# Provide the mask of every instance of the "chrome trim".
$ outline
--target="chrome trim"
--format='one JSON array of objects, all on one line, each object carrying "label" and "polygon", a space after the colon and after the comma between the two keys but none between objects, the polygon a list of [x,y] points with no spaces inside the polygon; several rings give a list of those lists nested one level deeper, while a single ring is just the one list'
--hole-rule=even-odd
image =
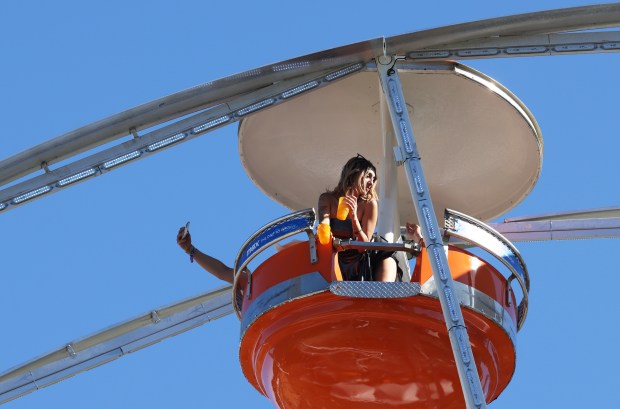
[{"label": "chrome trim", "polygon": [[462,76],[483,86],[493,92],[499,97],[503,99],[522,115],[522,117],[527,121],[535,136],[539,152],[539,167],[537,170],[536,181],[540,177],[542,158],[543,158],[544,144],[542,138],[542,132],[532,113],[520,99],[507,88],[489,76],[470,67],[460,64],[456,64],[454,69],[455,73]]},{"label": "chrome trim", "polygon": [[518,251],[511,242],[498,232],[485,223],[466,215],[447,208],[445,211],[445,235],[454,237],[468,242],[486,251],[492,255],[510,270],[511,276],[507,278],[509,286],[514,276],[520,285],[523,295],[522,299],[518,306],[517,329],[521,328],[526,318],[528,309],[528,298],[530,287],[530,282],[528,270],[523,259]]},{"label": "chrome trim", "polygon": [[273,286],[268,289],[255,299],[241,319],[240,338],[242,339],[248,327],[262,315],[270,310],[288,302],[322,292],[326,292],[329,288],[329,284],[319,272],[313,272],[286,280]]},{"label": "chrome trim", "polygon": [[358,298],[382,298],[386,299],[395,298],[404,298],[418,295],[420,292],[420,284],[412,282],[384,282],[362,281],[335,281],[330,284],[329,289],[332,294],[340,296]]},{"label": "chrome trim", "polygon": [[[512,318],[504,308],[496,301],[491,297],[477,289],[454,280],[454,289],[460,305],[481,314],[502,328],[508,336],[516,350],[517,338],[517,331],[515,323]],[[421,286],[420,295],[437,298],[437,290],[434,279],[431,277],[425,284]]]},{"label": "chrome trim", "polygon": [[[418,295],[427,297],[438,298],[434,279],[430,278],[422,287],[417,283],[394,283],[339,281],[328,283],[319,272],[312,272],[284,281],[273,286],[257,297],[241,319],[240,340],[244,337],[246,331],[258,318],[269,311],[286,303],[312,295],[328,291],[335,295],[362,298],[399,298]],[[479,290],[461,283],[454,281],[455,293],[460,305],[481,314],[499,326],[507,334],[515,348],[517,343],[517,332],[515,324],[512,318],[504,308],[491,297]],[[351,290],[351,294],[344,294],[346,290]],[[384,292],[384,297],[375,293]]]},{"label": "chrome trim", "polygon": [[450,209],[446,209],[445,214],[445,234],[456,237],[474,244],[487,251],[508,267],[518,278],[522,279],[526,289],[529,291],[530,285],[529,277],[526,266],[519,252],[513,244],[497,231],[488,225],[470,216],[455,211]]},{"label": "chrome trim", "polygon": [[[303,232],[307,233],[310,252],[310,262],[313,264],[318,261],[314,233],[312,229],[316,218],[314,209],[310,208],[289,214],[289,215],[281,217],[265,225],[246,240],[239,251],[234,264],[233,304],[238,317],[240,318],[241,302],[243,296],[251,297],[251,289],[252,277],[251,272],[246,270],[248,263],[263,251],[272,245],[284,239],[299,233]],[[248,284],[245,293],[238,285],[239,278],[244,271],[248,278]]]},{"label": "chrome trim", "polygon": [[310,208],[295,212],[277,219],[265,225],[256,232],[244,243],[239,251],[234,264],[234,271],[236,276],[250,261],[268,247],[281,240],[290,236],[312,228],[314,224],[316,217],[314,209]]}]

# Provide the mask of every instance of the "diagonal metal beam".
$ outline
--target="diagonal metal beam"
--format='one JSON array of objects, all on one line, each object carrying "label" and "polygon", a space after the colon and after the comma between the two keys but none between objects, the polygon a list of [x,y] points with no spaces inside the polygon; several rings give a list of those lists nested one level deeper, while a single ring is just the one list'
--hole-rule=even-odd
[{"label": "diagonal metal beam", "polygon": [[[350,65],[364,62],[359,53],[360,49],[373,48],[367,44],[381,42],[378,40],[342,47],[343,56],[330,56],[328,51],[294,59],[255,69],[197,86],[141,105],[85,126],[45,142],[0,161],[0,185],[4,185],[33,172],[40,171],[42,163],[52,165],[73,156],[126,136],[201,110],[228,103],[232,100],[280,83],[284,81],[291,81],[307,75],[317,75],[325,71],[336,71]],[[366,60],[370,61],[370,55]]]},{"label": "diagonal metal beam", "polygon": [[[183,119],[107,149],[95,153],[53,170],[47,169],[44,174],[36,175],[23,181],[0,190],[0,211],[5,212],[35,199],[43,197],[110,171],[114,170],[123,165],[143,158],[207,133],[220,127],[235,122],[260,110],[283,103],[299,95],[328,85],[363,69],[366,65],[358,63],[333,70],[322,71],[280,82],[253,92],[241,95],[215,107]],[[66,146],[66,156],[70,155],[71,146]]]},{"label": "diagonal metal beam", "polygon": [[162,308],[157,309],[117,325],[110,327],[95,334],[69,343],[49,353],[6,371],[0,374],[0,404],[1,404],[68,378],[79,373],[109,362],[115,359],[229,314],[233,313],[231,285],[223,288],[193,297]]},{"label": "diagonal metal beam", "polygon": [[442,238],[417,147],[406,104],[398,71],[394,68],[396,60],[394,56],[377,57],[377,67],[382,88],[385,94],[396,137],[404,165],[412,199],[423,232],[424,242],[428,252],[434,280],[437,286],[437,293],[442,309],[467,409],[486,408],[486,403],[465,323],[457,298],[446,255],[444,251]]}]

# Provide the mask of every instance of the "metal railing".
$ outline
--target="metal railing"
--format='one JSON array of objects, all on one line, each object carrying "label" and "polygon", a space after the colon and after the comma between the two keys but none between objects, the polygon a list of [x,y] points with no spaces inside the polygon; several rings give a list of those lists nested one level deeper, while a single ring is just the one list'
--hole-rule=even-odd
[{"label": "metal railing", "polygon": [[518,306],[517,325],[517,329],[520,330],[526,318],[528,309],[528,296],[530,288],[530,280],[526,265],[518,251],[511,242],[491,227],[480,221],[464,214],[446,208],[445,213],[445,235],[459,239],[484,250],[493,256],[509,269],[511,273],[507,280],[508,280],[507,292],[506,296],[509,304],[511,301],[512,281],[516,279],[520,286],[523,296]]},{"label": "metal railing", "polygon": [[[252,275],[250,271],[246,269],[249,262],[265,250],[280,241],[299,233],[306,232],[308,239],[310,250],[310,260],[313,264],[317,262],[316,246],[316,242],[313,229],[316,217],[314,209],[310,208],[292,213],[277,219],[267,224],[256,232],[244,243],[239,252],[235,261],[234,266],[233,303],[237,314],[240,319],[240,314],[243,296],[250,298],[251,294]],[[243,289],[239,287],[238,282],[240,277],[245,270],[248,283],[244,294]]]},{"label": "metal railing", "polygon": [[371,242],[357,241],[350,239],[343,239],[333,238],[332,245],[336,251],[342,251],[351,249],[362,250],[372,250],[397,251],[407,252],[416,255],[420,253],[420,246],[416,243],[400,243],[378,242]]}]

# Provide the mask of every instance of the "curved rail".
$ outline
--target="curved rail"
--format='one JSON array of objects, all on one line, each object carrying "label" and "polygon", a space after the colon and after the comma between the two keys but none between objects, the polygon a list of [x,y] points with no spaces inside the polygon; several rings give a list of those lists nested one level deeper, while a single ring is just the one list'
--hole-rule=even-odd
[{"label": "curved rail", "polygon": [[310,249],[310,259],[311,263],[317,263],[316,244],[313,228],[316,216],[314,209],[310,208],[292,213],[277,219],[265,225],[255,233],[244,243],[239,252],[235,261],[234,266],[233,303],[237,314],[239,318],[242,305],[241,301],[244,295],[237,284],[242,273],[246,271],[248,283],[245,297],[251,297],[251,284],[252,276],[250,271],[246,270],[248,263],[266,249],[278,242],[293,235],[303,232],[307,233]]},{"label": "curved rail", "polygon": [[68,342],[63,346],[6,371],[0,373],[0,405],[17,398],[112,361],[123,356],[232,313],[230,285],[222,288],[179,301],[170,305],[158,308],[134,318],[107,328],[89,336]]},{"label": "curved rail", "polygon": [[450,209],[445,209],[445,234],[465,241],[486,251],[495,257],[511,271],[511,275],[508,278],[508,288],[507,299],[510,300],[511,285],[513,280],[516,279],[520,285],[523,295],[522,299],[518,306],[517,329],[520,330],[526,318],[528,309],[528,296],[530,288],[530,283],[529,274],[526,266],[520,254],[511,242],[494,229],[484,223],[464,214],[455,211]]},{"label": "curved rail", "polygon": [[[436,47],[449,47],[458,57],[493,58],[506,56],[467,51],[459,54],[459,45],[471,41],[495,41],[501,37],[512,36],[511,40],[524,38],[524,55],[530,55],[532,49],[537,50],[550,44],[543,35],[543,43],[538,47],[528,37],[544,34],[605,28],[620,25],[620,3],[562,9],[517,15],[448,26],[383,38],[377,38],[299,57],[257,68],[210,82],[149,102],[75,130],[0,161],[0,186],[45,169],[44,180],[28,180],[18,191],[0,192],[0,211],[4,211],[56,191],[56,187],[71,185],[106,171],[119,163],[113,161],[136,159],[149,149],[137,148],[129,141],[116,148],[114,153],[95,163],[85,164],[84,160],[50,171],[48,167],[93,148],[129,135],[138,136],[139,131],[206,109],[194,119],[186,118],[199,132],[188,133],[177,129],[180,125],[168,125],[176,130],[149,142],[152,150],[180,141],[231,122],[226,114],[216,115],[220,111],[247,100],[246,96],[283,83],[291,84],[287,92],[295,92],[314,83],[305,78],[324,72],[333,79],[354,67],[361,68],[383,52],[392,55],[406,55],[412,59],[452,59],[449,54],[425,54]],[[562,46],[562,55],[577,52],[604,52],[617,51],[618,33],[608,37],[602,37],[594,42],[604,41],[606,45],[593,48],[576,46],[572,43],[592,39],[570,38],[567,46]],[[270,99],[262,97],[239,107],[243,110]],[[109,162],[114,165],[107,167],[98,165]],[[515,52],[519,47],[511,46],[511,52]]]}]

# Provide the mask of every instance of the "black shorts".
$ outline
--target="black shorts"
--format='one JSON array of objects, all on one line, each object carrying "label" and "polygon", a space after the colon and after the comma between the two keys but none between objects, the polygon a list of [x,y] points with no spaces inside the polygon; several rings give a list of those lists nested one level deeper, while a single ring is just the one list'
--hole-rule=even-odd
[{"label": "black shorts", "polygon": [[[346,250],[338,253],[338,258],[339,266],[343,276],[343,280],[350,281],[376,281],[375,274],[380,263],[387,258],[393,258],[397,266],[397,274],[396,281],[402,281],[403,273],[403,268],[396,253],[392,251],[378,250],[371,250],[363,252],[359,252],[356,250]],[[374,236],[372,241],[378,241],[387,242],[381,237]]]}]

